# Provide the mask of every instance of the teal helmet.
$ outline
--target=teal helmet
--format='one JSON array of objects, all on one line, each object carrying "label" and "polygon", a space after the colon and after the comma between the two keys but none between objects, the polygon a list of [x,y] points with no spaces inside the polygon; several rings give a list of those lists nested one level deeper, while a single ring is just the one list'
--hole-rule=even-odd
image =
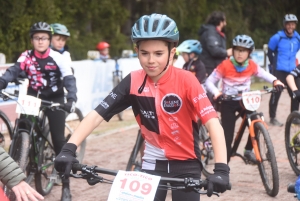
[{"label": "teal helmet", "polygon": [[179,32],[176,25],[175,21],[165,15],[157,14],[153,13],[155,14],[141,16],[143,17],[136,21],[132,28],[132,33],[131,38],[133,43],[137,43],[138,41],[150,39],[160,39],[168,42],[175,43],[175,47],[178,43],[179,39]]},{"label": "teal helmet", "polygon": [[202,48],[201,43],[197,40],[196,40],[190,39],[192,40],[187,40],[183,42],[176,48],[178,52],[193,53],[197,54],[197,55],[201,54],[202,50]]},{"label": "teal helmet", "polygon": [[254,48],[254,42],[250,36],[246,35],[237,35],[233,40],[233,47],[237,46],[246,48],[251,50],[252,52]]},{"label": "teal helmet", "polygon": [[65,36],[70,37],[70,33],[65,25],[60,24],[58,23],[53,23],[55,24],[51,24],[51,26],[53,29],[54,34],[56,34]]}]

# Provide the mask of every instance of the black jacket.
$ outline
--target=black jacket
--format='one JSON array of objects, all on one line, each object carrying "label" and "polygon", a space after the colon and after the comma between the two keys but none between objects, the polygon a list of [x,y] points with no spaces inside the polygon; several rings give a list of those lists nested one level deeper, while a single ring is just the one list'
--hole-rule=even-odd
[{"label": "black jacket", "polygon": [[205,64],[207,74],[209,75],[227,56],[226,43],[226,39],[225,35],[223,36],[217,31],[215,26],[213,25],[207,24],[201,26],[198,33],[200,37],[200,40],[203,50],[200,56],[201,61]]}]

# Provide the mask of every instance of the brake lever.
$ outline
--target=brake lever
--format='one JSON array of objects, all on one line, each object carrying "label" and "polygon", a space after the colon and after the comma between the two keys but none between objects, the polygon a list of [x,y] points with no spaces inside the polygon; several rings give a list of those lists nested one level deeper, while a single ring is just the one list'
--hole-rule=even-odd
[{"label": "brake lever", "polygon": [[[193,190],[199,194],[207,194],[207,191],[201,191],[201,189],[199,188],[193,188]],[[212,194],[217,196],[220,197],[220,196],[217,192],[213,192]]]}]

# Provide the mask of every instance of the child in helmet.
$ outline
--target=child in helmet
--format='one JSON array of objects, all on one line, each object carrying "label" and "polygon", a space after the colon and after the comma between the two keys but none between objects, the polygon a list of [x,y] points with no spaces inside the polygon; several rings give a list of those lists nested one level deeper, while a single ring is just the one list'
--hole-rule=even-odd
[{"label": "child in helmet", "polygon": [[[244,35],[237,35],[233,40],[233,56],[219,64],[210,76],[206,79],[206,87],[214,96],[214,100],[217,100],[222,94],[231,95],[249,91],[251,83],[251,76],[256,76],[262,78],[268,82],[273,83],[273,86],[279,91],[283,91],[284,84],[271,74],[267,72],[257,64],[249,57],[254,48],[254,42],[250,36]],[[233,141],[235,122],[236,121],[235,114],[237,111],[241,113],[246,112],[240,103],[241,97],[231,100],[222,101],[221,106],[221,118],[226,140],[227,154],[227,160],[230,161],[231,153],[231,145]],[[252,150],[252,144],[249,136],[245,149],[244,155],[251,163],[256,163],[256,159]],[[219,91],[215,84],[222,79],[222,91]]]},{"label": "child in helmet", "polygon": [[104,41],[102,41],[98,43],[96,47],[96,48],[99,52],[100,56],[98,59],[102,60],[103,62],[107,62],[105,61],[110,58],[109,51],[110,44]]},{"label": "child in helmet", "polygon": [[71,67],[71,59],[70,54],[68,51],[68,47],[66,44],[67,41],[70,36],[70,33],[65,25],[57,23],[53,23],[55,24],[51,24],[51,26],[53,30],[53,34],[51,42],[51,48],[56,51],[60,53],[64,56],[65,60],[68,61],[68,64],[69,62]]},{"label": "child in helmet", "polygon": [[206,71],[205,66],[201,60],[200,61],[199,55],[201,54],[202,50],[202,48],[200,42],[197,40],[186,40],[177,47],[177,51],[180,52],[183,58],[186,63],[184,64],[183,69],[187,70],[191,72],[197,77],[198,81],[202,84],[204,84],[206,79]]},{"label": "child in helmet", "polygon": [[[213,191],[225,192],[229,182],[229,169],[227,165],[225,141],[223,131],[218,119],[217,114],[206,96],[205,92],[195,76],[189,72],[172,66],[173,59],[179,39],[179,33],[175,21],[167,16],[159,14],[143,15],[133,26],[131,38],[136,45],[136,50],[142,69],[130,72],[95,109],[88,114],[76,130],[55,160],[55,168],[67,177],[70,172],[73,163],[78,163],[75,157],[76,148],[91,132],[97,126],[104,120],[109,121],[115,115],[131,105],[145,141],[145,147],[142,165],[142,171],[150,174],[168,177],[195,178],[199,179],[201,174],[201,159],[199,145],[199,134],[196,115],[198,115],[209,131],[212,140],[216,163],[213,176],[208,177],[208,184],[207,195],[211,196]],[[176,190],[172,192],[172,201],[179,201],[186,200],[200,201],[200,195],[194,191]],[[165,200],[167,191],[158,188],[154,200]]]}]

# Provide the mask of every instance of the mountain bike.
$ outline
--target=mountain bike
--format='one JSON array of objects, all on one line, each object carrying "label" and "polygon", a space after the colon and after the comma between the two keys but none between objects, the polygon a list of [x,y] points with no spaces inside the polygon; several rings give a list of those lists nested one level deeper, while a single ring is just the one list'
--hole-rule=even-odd
[{"label": "mountain bike", "polygon": [[[121,72],[119,69],[118,57],[116,57],[114,58],[115,62],[115,71],[112,72],[113,76],[112,74],[113,87],[115,87],[120,83],[123,78],[122,70]],[[121,112],[117,114],[120,121],[122,121],[123,120],[122,115],[123,117],[123,112]]]},{"label": "mountain bike", "polygon": [[[131,153],[126,167],[126,171],[140,171],[142,168],[142,159],[143,151],[141,151],[145,148],[143,147],[144,143],[144,139],[141,134],[141,130],[139,128],[135,144]],[[199,139],[200,139],[199,143],[201,154],[201,156],[202,166],[206,166],[214,157],[214,154],[212,148],[211,143],[206,127],[200,122],[198,123],[199,127]],[[203,168],[202,172],[205,176],[209,176],[210,175],[207,171],[207,170]]]},{"label": "mountain bike", "polygon": [[[98,173],[115,176],[118,174],[118,170],[112,170],[108,169],[100,168],[96,166],[89,166],[76,163],[72,165],[72,171],[75,172],[79,171],[81,173],[72,174],[71,172],[70,176],[76,178],[85,179],[89,185],[94,185],[98,183],[108,183],[112,184],[114,181],[110,179],[107,179],[97,174]],[[207,189],[207,180],[196,179],[190,178],[176,178],[160,177],[160,182],[158,185],[158,189],[169,190],[178,190],[189,189],[200,194],[207,194],[207,192],[201,190],[202,188]],[[144,191],[149,190],[149,186],[144,185],[140,185],[138,181],[135,181],[129,184],[133,190],[133,191],[137,191],[140,186]],[[228,183],[227,190],[231,190],[231,184]],[[218,192],[214,192],[213,194],[219,196]],[[126,181],[126,178],[121,182]],[[130,173],[132,172],[127,172]]]},{"label": "mountain bike", "polygon": [[292,111],[287,118],[285,126],[285,145],[288,159],[291,166],[293,170],[297,176],[300,175],[300,123],[299,125],[300,117],[300,113],[297,111]]},{"label": "mountain bike", "polygon": [[[10,156],[18,163],[19,167],[23,170],[27,177],[26,182],[30,184],[34,177],[36,189],[40,194],[45,195],[49,194],[58,177],[54,168],[54,164],[55,154],[49,128],[48,120],[45,114],[45,110],[60,110],[63,112],[64,105],[43,100],[30,96],[23,96],[23,98],[19,97],[17,103],[20,107],[22,115],[16,120],[13,132],[13,136],[9,151]],[[1,96],[7,99],[14,99],[14,97],[18,97],[18,92],[11,94],[2,91]],[[13,192],[5,186],[4,189],[11,201],[15,199]]]},{"label": "mountain bike", "polygon": [[[223,95],[220,101],[232,100],[238,97],[242,97],[241,101],[245,108],[243,115],[239,114],[235,117],[237,118],[242,117],[242,123],[241,123],[235,138],[231,153],[231,157],[236,156],[242,158],[246,165],[251,163],[243,156],[237,152],[237,151],[245,130],[248,125],[250,125],[248,128],[250,134],[255,155],[257,162],[257,164],[264,187],[268,195],[273,196],[273,197],[277,195],[279,190],[279,179],[277,163],[274,150],[273,144],[268,132],[266,123],[264,121],[264,117],[262,112],[256,112],[260,105],[261,99],[261,95],[274,92],[276,91],[272,88],[263,87],[265,89],[255,91],[245,92],[241,94],[231,95]],[[208,160],[208,165],[203,167],[208,174],[213,174],[214,162],[213,160]]]},{"label": "mountain bike", "polygon": [[12,139],[12,135],[13,131],[12,125],[9,119],[6,114],[2,111],[0,109],[0,128],[1,126],[0,133],[0,145],[1,147],[5,147],[5,135],[9,135],[10,139]]}]

